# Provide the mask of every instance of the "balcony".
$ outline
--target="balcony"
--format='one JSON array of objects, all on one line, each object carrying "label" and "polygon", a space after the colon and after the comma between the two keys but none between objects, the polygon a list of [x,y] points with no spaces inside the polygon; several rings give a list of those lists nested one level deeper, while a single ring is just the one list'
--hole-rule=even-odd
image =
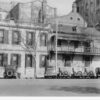
[{"label": "balcony", "polygon": [[[87,48],[83,46],[81,46],[77,48],[76,48],[73,46],[68,46],[70,47],[66,46],[58,46],[57,49],[58,53],[73,53],[77,54],[90,55],[100,55],[100,48],[96,48],[90,47],[92,48]],[[51,46],[49,50],[56,52],[54,51],[56,51],[56,47],[52,46]]]}]

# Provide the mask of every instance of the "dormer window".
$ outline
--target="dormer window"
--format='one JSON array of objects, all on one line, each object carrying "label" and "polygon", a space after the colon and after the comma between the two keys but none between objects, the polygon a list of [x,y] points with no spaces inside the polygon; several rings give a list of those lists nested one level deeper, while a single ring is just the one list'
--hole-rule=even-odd
[{"label": "dormer window", "polygon": [[71,20],[73,20],[73,17],[70,17]]},{"label": "dormer window", "polygon": [[77,26],[73,26],[72,29],[72,31],[76,32],[77,30]]},{"label": "dormer window", "polygon": [[80,21],[80,18],[77,18],[78,21]]}]

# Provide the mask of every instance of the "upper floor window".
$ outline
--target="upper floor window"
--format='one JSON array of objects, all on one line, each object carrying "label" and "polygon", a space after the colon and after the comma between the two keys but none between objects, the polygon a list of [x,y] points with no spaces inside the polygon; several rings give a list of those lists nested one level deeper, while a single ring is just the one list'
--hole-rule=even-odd
[{"label": "upper floor window", "polygon": [[4,29],[0,30],[0,43],[8,43],[8,30],[2,30]]},{"label": "upper floor window", "polygon": [[73,20],[73,17],[70,17],[71,20]]},{"label": "upper floor window", "polygon": [[99,5],[100,5],[100,0],[96,0],[96,4]]},{"label": "upper floor window", "polygon": [[32,46],[35,44],[35,33],[33,32],[27,32],[26,39],[26,44]]},{"label": "upper floor window", "polygon": [[72,29],[72,31],[76,32],[77,30],[77,26],[73,26]]},{"label": "upper floor window", "polygon": [[4,43],[4,30],[0,30],[0,43]]},{"label": "upper floor window", "polygon": [[40,37],[40,46],[47,46],[47,35],[45,34],[41,34]]},{"label": "upper floor window", "polygon": [[80,21],[80,18],[77,18],[78,21]]},{"label": "upper floor window", "polygon": [[19,45],[21,40],[21,36],[19,31],[13,31],[12,38],[12,43],[18,45]]}]

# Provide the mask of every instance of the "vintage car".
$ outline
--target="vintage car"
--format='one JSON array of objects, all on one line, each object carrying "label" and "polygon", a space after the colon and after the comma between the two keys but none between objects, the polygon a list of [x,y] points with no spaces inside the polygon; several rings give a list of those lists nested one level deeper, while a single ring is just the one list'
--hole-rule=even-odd
[{"label": "vintage car", "polygon": [[45,78],[57,78],[57,72],[55,71],[55,67],[51,66],[48,66],[46,69],[45,74]]},{"label": "vintage car", "polygon": [[100,76],[100,68],[96,68],[96,77],[99,78]]},{"label": "vintage car", "polygon": [[17,71],[17,67],[16,66],[8,65],[6,67],[5,65],[4,78],[7,79],[12,79],[15,78],[13,79],[20,78],[20,75]]}]

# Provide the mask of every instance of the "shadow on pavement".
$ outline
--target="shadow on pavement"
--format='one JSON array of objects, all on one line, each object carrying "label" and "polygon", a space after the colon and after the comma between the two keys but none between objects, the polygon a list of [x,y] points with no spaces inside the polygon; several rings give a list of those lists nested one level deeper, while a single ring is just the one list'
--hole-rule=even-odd
[{"label": "shadow on pavement", "polygon": [[59,91],[72,92],[82,94],[80,93],[87,94],[100,94],[100,89],[93,87],[59,87],[61,88],[57,87],[53,87],[51,88],[50,89],[50,90],[55,91]]}]

